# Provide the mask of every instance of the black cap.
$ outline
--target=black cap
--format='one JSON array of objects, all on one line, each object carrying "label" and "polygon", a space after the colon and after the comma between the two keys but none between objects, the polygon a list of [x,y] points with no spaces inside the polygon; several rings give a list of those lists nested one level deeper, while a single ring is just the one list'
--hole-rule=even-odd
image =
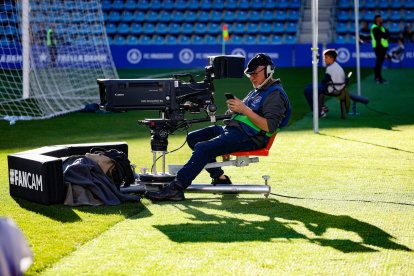
[{"label": "black cap", "polygon": [[271,66],[273,70],[273,63],[269,56],[265,54],[257,54],[249,61],[246,70],[245,68],[245,73],[252,73],[260,66],[264,66],[271,65]]}]

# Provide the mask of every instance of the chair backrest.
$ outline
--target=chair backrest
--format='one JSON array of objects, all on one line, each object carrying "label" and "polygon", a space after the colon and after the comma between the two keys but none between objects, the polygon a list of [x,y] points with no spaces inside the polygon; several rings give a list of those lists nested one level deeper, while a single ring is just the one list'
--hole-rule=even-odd
[{"label": "chair backrest", "polygon": [[277,133],[277,131],[275,134],[270,137],[268,142],[265,148],[260,149],[252,151],[236,152],[234,152],[228,155],[241,156],[268,156],[270,149],[276,137]]},{"label": "chair backrest", "polygon": [[[331,93],[327,95],[331,96],[340,96],[342,93],[347,87],[350,79],[353,74],[351,70],[346,77],[344,83],[331,83],[328,85],[332,85],[334,87],[334,91]],[[335,85],[341,85],[344,84],[344,86],[341,90],[337,90],[335,89]]]}]

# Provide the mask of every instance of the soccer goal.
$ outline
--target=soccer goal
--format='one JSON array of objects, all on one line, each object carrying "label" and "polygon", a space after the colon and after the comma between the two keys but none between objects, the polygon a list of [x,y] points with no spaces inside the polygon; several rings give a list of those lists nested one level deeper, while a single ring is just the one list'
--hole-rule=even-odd
[{"label": "soccer goal", "polygon": [[102,78],[119,78],[113,61],[105,29],[103,14],[99,0],[7,0],[0,3],[0,119],[8,120],[11,124],[18,120],[43,119],[79,110],[83,108],[85,104],[99,102],[99,91],[95,79]]}]

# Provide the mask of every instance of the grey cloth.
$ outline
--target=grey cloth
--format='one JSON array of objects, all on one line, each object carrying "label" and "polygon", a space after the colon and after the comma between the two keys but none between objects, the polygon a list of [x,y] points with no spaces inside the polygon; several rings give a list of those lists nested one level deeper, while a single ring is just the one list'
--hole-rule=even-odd
[{"label": "grey cloth", "polygon": [[33,262],[33,257],[30,248],[26,239],[20,230],[12,220],[7,218],[0,218],[0,275],[5,276],[23,275],[23,274],[30,266]]},{"label": "grey cloth", "polygon": [[[98,204],[95,200],[103,201],[102,202],[107,205],[117,205],[125,201],[139,201],[141,197],[133,195],[128,195],[121,193],[111,181],[109,177],[105,174],[96,162],[84,156],[72,156],[63,161],[63,171],[64,181],[70,184],[72,190],[74,185],[80,186],[89,191],[93,196],[94,201],[90,202],[89,206]],[[66,202],[73,202],[78,203],[82,201],[86,204],[84,200],[88,197],[82,197],[82,199],[67,199]],[[72,196],[77,194],[72,192]]]}]

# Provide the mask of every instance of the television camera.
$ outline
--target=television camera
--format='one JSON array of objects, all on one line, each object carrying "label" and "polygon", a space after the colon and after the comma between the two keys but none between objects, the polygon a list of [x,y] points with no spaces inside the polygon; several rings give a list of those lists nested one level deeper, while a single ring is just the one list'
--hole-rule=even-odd
[{"label": "television camera", "polygon": [[[168,135],[179,129],[187,126],[193,123],[209,121],[214,122],[218,119],[229,118],[225,115],[215,116],[217,108],[214,99],[214,87],[213,82],[215,79],[234,78],[242,78],[243,74],[245,58],[243,56],[229,55],[209,56],[209,65],[205,67],[204,81],[196,82],[193,75],[189,73],[180,74],[176,74],[171,78],[147,79],[98,79],[100,98],[100,108],[110,111],[145,110],[159,110],[159,118],[146,119],[138,121],[138,123],[150,129],[151,139],[151,149],[153,153],[154,162],[152,174],[145,174],[153,180],[168,176],[165,172],[165,153],[167,152],[168,140]],[[163,174],[157,174],[155,166],[157,152],[161,152],[163,159]],[[185,112],[196,113],[200,113],[202,109],[207,113],[206,117],[195,119],[185,119]],[[184,82],[183,78],[189,78],[188,82]]]}]

